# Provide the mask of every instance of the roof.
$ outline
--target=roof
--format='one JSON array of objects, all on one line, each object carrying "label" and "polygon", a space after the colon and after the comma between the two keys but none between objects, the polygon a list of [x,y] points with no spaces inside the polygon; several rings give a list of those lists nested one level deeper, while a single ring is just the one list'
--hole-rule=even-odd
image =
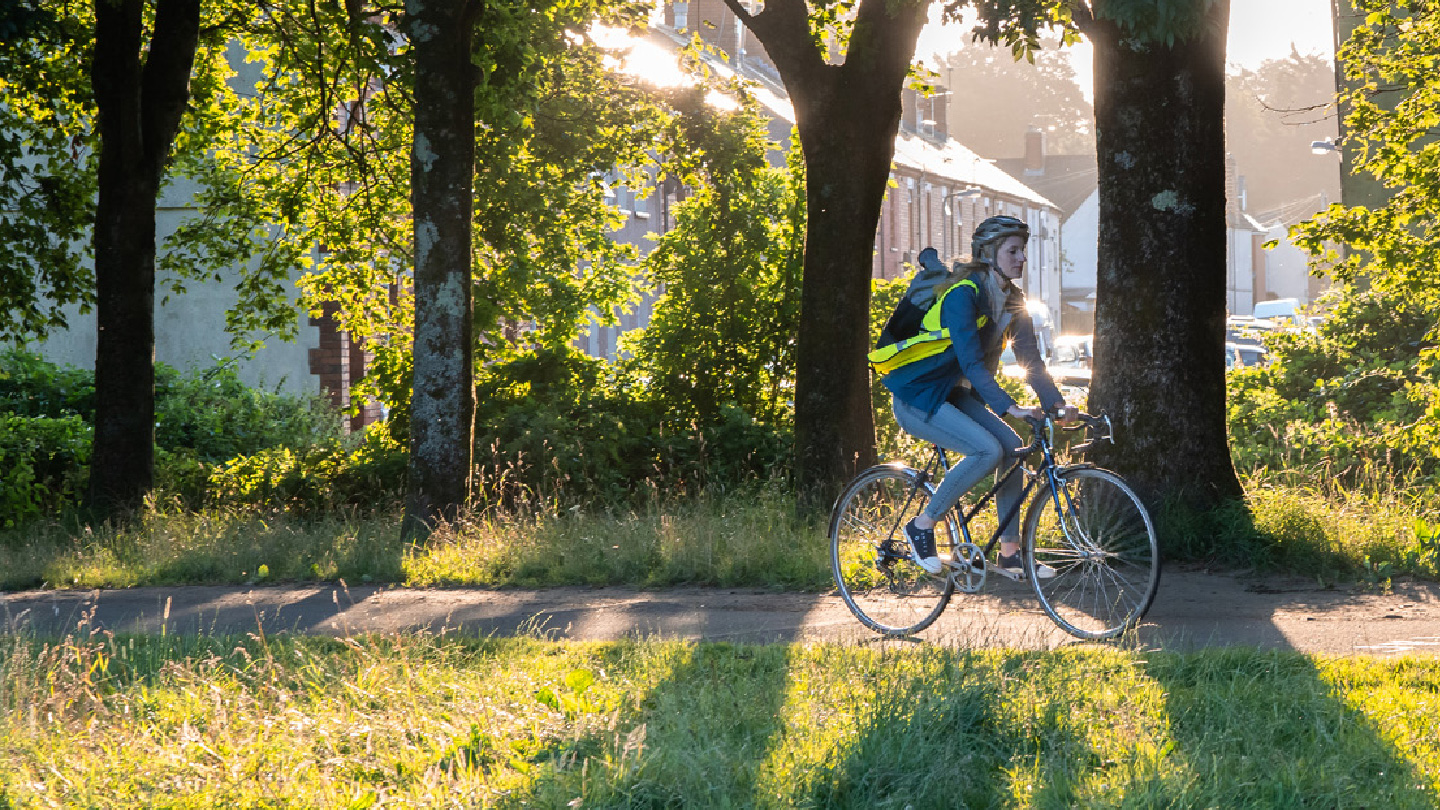
[{"label": "roof", "polygon": [[1266,230],[1293,225],[1311,218],[1317,213],[1325,209],[1329,203],[1325,192],[1319,192],[1255,214],[1254,219],[1263,224],[1261,229]]},{"label": "roof", "polygon": [[996,167],[1021,181],[1049,199],[1060,209],[1062,222],[1075,212],[1098,187],[1097,157],[1093,154],[1076,155],[1046,155],[1042,169],[1034,174],[1026,170],[1024,158],[1005,158],[995,160]]},{"label": "roof", "polygon": [[[996,167],[996,162],[982,157],[959,142],[949,138],[942,143],[902,131],[896,138],[893,162],[896,166],[911,169],[936,180],[949,181],[957,185],[974,185],[1040,206],[1065,210],[1029,184]],[[749,91],[760,105],[776,118],[792,125],[796,122],[794,108],[782,85],[762,73],[745,69],[742,61],[742,74],[751,81]],[[643,43],[666,52],[673,58],[683,41],[679,35],[660,26],[652,26],[645,36],[629,38],[627,45],[633,48]],[[649,75],[673,81],[680,72],[675,62],[652,57],[638,71],[634,65],[628,67],[639,75]],[[735,72],[730,64],[709,51],[701,51],[701,58],[715,75],[729,79]]]},{"label": "roof", "polygon": [[1031,185],[1023,182],[997,167],[997,163],[982,157],[959,142],[949,138],[940,142],[903,132],[896,138],[894,160],[895,165],[914,169],[927,175],[969,185],[979,186],[1041,206],[1061,208]]}]

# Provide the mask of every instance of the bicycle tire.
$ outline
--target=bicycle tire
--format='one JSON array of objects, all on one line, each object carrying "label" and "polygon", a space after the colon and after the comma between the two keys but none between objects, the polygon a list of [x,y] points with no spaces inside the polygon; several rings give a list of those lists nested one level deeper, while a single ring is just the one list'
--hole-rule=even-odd
[{"label": "bicycle tire", "polygon": [[[897,464],[874,467],[860,474],[848,485],[834,505],[829,530],[833,576],[840,594],[852,613],[867,627],[886,636],[907,636],[924,630],[940,616],[955,589],[949,573],[930,574],[913,561],[901,527],[927,503],[932,490],[920,481],[920,472]],[[943,557],[952,554],[956,545],[954,525],[948,519],[936,525],[937,549]]]},{"label": "bicycle tire", "polygon": [[[1092,466],[1062,468],[1055,473],[1062,490],[1057,504],[1051,485],[1044,486],[1029,505],[1022,531],[1026,573],[1045,612],[1066,632],[1083,639],[1111,639],[1136,626],[1148,611],[1158,588],[1161,565],[1157,538],[1151,518],[1135,492],[1115,473]],[[1035,575],[1039,565],[1046,565],[1055,570],[1055,577],[1043,580]]]}]

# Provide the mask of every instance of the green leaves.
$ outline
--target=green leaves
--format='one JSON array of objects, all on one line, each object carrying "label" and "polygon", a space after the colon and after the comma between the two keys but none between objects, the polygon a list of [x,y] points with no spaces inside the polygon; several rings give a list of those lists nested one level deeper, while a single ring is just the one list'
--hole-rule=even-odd
[{"label": "green leaves", "polygon": [[729,114],[705,105],[702,91],[678,93],[671,100],[680,112],[669,132],[667,172],[685,179],[694,188],[690,197],[675,207],[676,227],[661,237],[645,264],[656,287],[664,290],[647,328],[629,344],[654,396],[668,405],[680,425],[693,419],[704,426],[718,422],[726,406],[736,407],[751,417],[769,424],[789,421],[789,383],[794,372],[794,348],[799,320],[799,287],[804,228],[804,184],[795,147],[787,171],[766,164],[765,120],[740,88],[730,88],[741,93],[742,110]]},{"label": "green leaves", "polygon": [[[1376,208],[1333,206],[1295,230],[1296,243],[1314,254],[1337,261],[1331,272],[1343,280],[1365,277],[1375,287],[1434,305],[1440,298],[1440,190],[1440,146],[1431,135],[1440,123],[1440,87],[1433,79],[1440,62],[1440,10],[1421,0],[1357,0],[1356,10],[1366,14],[1364,24],[1355,29],[1338,54],[1347,81],[1338,98],[1345,117],[1346,145],[1354,150],[1354,172],[1368,174],[1389,191],[1389,199]],[[1343,259],[1332,249],[1336,243],[1347,246]]]}]

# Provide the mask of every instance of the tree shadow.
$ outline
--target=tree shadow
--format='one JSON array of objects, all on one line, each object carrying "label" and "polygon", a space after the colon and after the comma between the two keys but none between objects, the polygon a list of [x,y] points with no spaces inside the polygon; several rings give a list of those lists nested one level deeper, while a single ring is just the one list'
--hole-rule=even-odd
[{"label": "tree shadow", "polygon": [[[1391,696],[1380,701],[1391,726],[1386,728],[1360,707],[1374,689],[1388,690],[1392,676],[1433,695],[1436,668],[1432,660],[1418,673],[1407,673],[1407,666],[1361,656],[1346,658],[1315,658],[1291,651],[1246,647],[1212,651],[1206,655],[1163,654],[1136,663],[1163,691],[1173,765],[1145,786],[1170,806],[1434,808],[1440,799],[1435,792],[1436,774],[1427,774],[1401,751],[1402,739],[1433,727],[1433,708],[1406,707],[1406,697]],[[1417,750],[1434,750],[1434,740]]]}]

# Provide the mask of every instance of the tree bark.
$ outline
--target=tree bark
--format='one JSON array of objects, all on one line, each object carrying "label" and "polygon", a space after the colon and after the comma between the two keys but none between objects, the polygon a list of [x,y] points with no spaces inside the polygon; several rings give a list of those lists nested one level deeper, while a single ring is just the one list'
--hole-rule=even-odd
[{"label": "tree bark", "polygon": [[807,225],[802,277],[801,310],[796,359],[795,442],[796,482],[803,499],[824,504],[847,478],[876,460],[867,364],[870,280],[875,237],[901,115],[901,91],[928,6],[915,0],[860,0],[844,64],[828,64],[810,35],[806,4],[801,0],[769,0],[759,14],[749,15],[737,0],[725,1],[765,46],[791,97],[807,172]]},{"label": "tree bark", "polygon": [[154,319],[155,207],[168,156],[189,98],[189,80],[199,36],[200,0],[168,0],[158,4],[148,55],[141,64],[144,0],[95,0],[96,34],[91,76],[96,100],[101,141],[94,246],[97,293],[96,408],[88,503],[98,514],[109,515],[138,506],[154,479]]},{"label": "tree bark", "polygon": [[1226,227],[1225,148],[1223,127],[1225,36],[1230,4],[1221,0],[1210,9],[1202,34],[1170,45],[1141,42],[1101,19],[1085,30],[1095,45],[1095,103],[1100,206],[1094,379],[1089,408],[1108,412],[1117,427],[1117,444],[1101,448],[1095,460],[1123,474],[1152,507],[1176,501],[1201,509],[1244,497],[1229,455],[1225,409]]},{"label": "tree bark", "polygon": [[453,520],[470,497],[474,413],[471,237],[475,149],[474,70],[471,64],[471,4],[441,0],[408,0],[407,11],[415,60],[415,128],[411,160],[415,255],[415,329],[409,477],[402,537],[424,540],[439,521]]}]

